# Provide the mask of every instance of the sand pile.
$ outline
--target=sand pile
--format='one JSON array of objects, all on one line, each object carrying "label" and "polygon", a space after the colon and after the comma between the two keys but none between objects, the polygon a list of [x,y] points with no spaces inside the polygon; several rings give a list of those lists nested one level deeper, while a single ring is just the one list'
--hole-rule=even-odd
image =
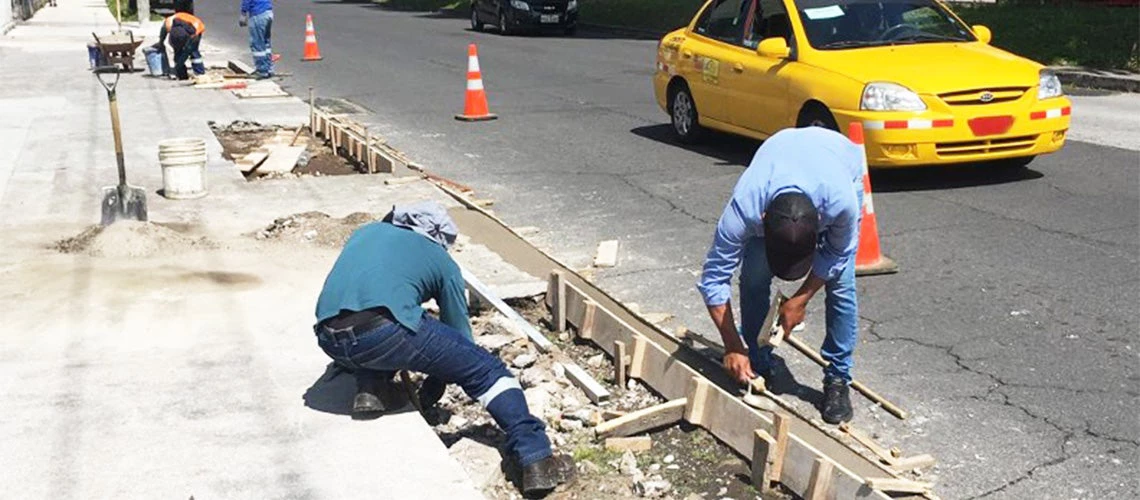
[{"label": "sand pile", "polygon": [[343,218],[332,218],[328,214],[313,211],[296,214],[276,219],[272,224],[255,234],[256,238],[262,240],[276,240],[309,243],[332,248],[341,248],[352,233],[360,226],[367,223],[379,220],[383,216],[362,212],[353,213]]},{"label": "sand pile", "polygon": [[55,245],[55,250],[68,254],[84,254],[96,257],[144,257],[156,255],[168,255],[202,248],[216,248],[216,244],[205,238],[194,238],[177,232],[161,225],[149,222],[127,221],[119,221],[109,226],[95,225],[91,226],[76,236],[58,241]]}]

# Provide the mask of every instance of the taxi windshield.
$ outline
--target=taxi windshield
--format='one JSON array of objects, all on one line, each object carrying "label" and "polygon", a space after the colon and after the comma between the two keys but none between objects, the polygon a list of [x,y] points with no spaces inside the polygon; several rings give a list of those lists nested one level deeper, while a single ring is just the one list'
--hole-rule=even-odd
[{"label": "taxi windshield", "polygon": [[814,48],[824,50],[891,45],[975,41],[971,31],[934,0],[795,0],[795,4],[809,42]]}]

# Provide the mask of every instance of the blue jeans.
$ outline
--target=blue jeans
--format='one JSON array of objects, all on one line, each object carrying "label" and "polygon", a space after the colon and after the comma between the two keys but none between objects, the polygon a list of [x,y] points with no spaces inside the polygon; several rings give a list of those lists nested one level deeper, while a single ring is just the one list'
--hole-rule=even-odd
[{"label": "blue jeans", "polygon": [[[850,383],[854,349],[857,343],[858,321],[854,262],[840,275],[825,284],[826,334],[821,350],[821,356],[831,364],[823,370],[825,377],[840,378]],[[760,238],[752,238],[745,245],[743,253],[740,282],[741,312],[741,332],[749,350],[750,361],[755,372],[762,373],[770,366],[772,347],[758,347],[756,338],[771,305],[770,293],[773,276],[766,259],[764,240]]]},{"label": "blue jeans", "polygon": [[418,331],[411,330],[397,323],[390,322],[351,339],[335,340],[318,330],[318,344],[334,361],[355,372],[367,371],[378,372],[376,376],[388,376],[397,370],[410,370],[424,373],[448,383],[458,383],[468,396],[479,401],[488,411],[498,425],[507,434],[507,447],[515,453],[521,465],[524,467],[552,455],[551,446],[542,421],[530,414],[521,386],[500,360],[469,340],[460,332],[430,317],[425,315]]},{"label": "blue jeans", "polygon": [[250,17],[248,21],[250,46],[256,70],[259,75],[269,76],[274,74],[274,70],[272,58],[271,33],[274,16],[272,10]]}]

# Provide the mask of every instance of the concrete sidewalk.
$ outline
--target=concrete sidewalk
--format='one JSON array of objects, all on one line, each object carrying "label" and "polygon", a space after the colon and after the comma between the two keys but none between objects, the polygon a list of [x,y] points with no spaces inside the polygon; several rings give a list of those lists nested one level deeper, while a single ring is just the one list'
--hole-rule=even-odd
[{"label": "concrete sidewalk", "polygon": [[[315,297],[336,251],[298,242],[261,243],[248,235],[287,214],[317,209],[337,217],[353,212],[383,212],[394,203],[429,198],[447,200],[424,182],[387,188],[380,179],[357,176],[287,179],[248,183],[221,154],[206,121],[248,120],[296,126],[307,120],[307,107],[295,99],[243,102],[224,91],[198,90],[137,74],[123,75],[119,92],[128,180],[147,190],[152,226],[142,233],[123,230],[130,224],[116,224],[109,258],[87,252],[61,253],[52,246],[99,221],[101,188],[117,182],[106,94],[87,70],[85,46],[93,31],[108,31],[115,23],[99,0],[59,0],[59,7],[46,10],[0,39],[0,63],[6,75],[0,83],[0,213],[0,310],[5,311],[0,340],[0,433],[6,437],[0,452],[0,485],[29,498],[480,498],[464,472],[417,413],[407,412],[362,423],[347,417],[353,388],[350,376],[325,377],[327,358],[317,347],[310,328]],[[209,195],[197,201],[170,201],[159,196],[158,140],[186,136],[207,138]],[[207,50],[207,62],[225,55]]]}]

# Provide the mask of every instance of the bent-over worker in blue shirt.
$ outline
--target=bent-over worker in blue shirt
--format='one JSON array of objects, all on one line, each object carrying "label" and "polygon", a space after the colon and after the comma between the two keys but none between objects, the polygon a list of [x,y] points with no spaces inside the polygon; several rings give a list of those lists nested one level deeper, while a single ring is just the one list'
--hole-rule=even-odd
[{"label": "bent-over worker in blue shirt", "polygon": [[[798,290],[781,306],[778,323],[788,335],[804,319],[807,302],[821,289],[825,289],[826,335],[820,353],[830,364],[824,371],[823,421],[834,424],[852,419],[849,389],[858,325],[855,277],[855,259],[861,215],[863,163],[862,151],[841,134],[824,128],[810,127],[780,131],[764,142],[738,181],[718,223],[698,287],[725,346],[724,366],[739,382],[746,382],[760,374],[777,386],[791,376],[778,358],[772,355],[770,346],[757,346],[757,336],[770,307],[770,290],[773,276],[792,282],[808,276]],[[732,312],[730,281],[739,266],[740,276],[741,325],[738,332]]]},{"label": "bent-over worker in blue shirt", "polygon": [[[395,207],[383,221],[364,225],[351,235],[325,281],[316,309],[317,324],[314,328],[320,347],[339,365],[355,373],[359,390],[354,402],[354,417],[377,416],[386,410],[376,392],[380,384],[389,383],[397,370],[410,370],[428,374],[419,398],[427,407],[435,404],[443,393],[443,383],[458,383],[468,396],[481,402],[507,436],[507,445],[523,472],[523,491],[527,496],[549,490],[573,476],[573,463],[567,456],[554,456],[542,421],[530,414],[521,386],[500,360],[472,342],[463,278],[459,267],[446,252],[457,236],[456,226],[443,207],[433,201]],[[420,305],[433,298],[438,305],[442,322],[426,314]]]}]

